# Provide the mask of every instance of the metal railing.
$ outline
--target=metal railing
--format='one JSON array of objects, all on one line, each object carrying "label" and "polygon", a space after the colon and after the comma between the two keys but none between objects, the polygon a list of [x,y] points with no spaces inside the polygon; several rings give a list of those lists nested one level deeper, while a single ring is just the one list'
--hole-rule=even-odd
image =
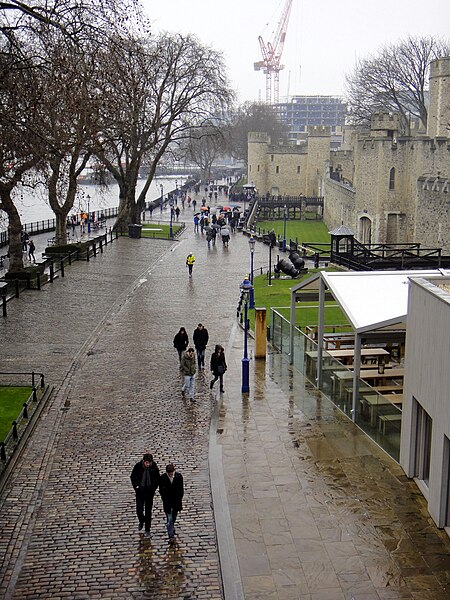
[{"label": "metal railing", "polygon": [[[2,473],[20,441],[25,434],[30,421],[45,393],[47,389],[45,382],[45,377],[43,373],[31,371],[33,372],[0,372],[0,381],[7,379],[9,386],[31,388],[31,392],[27,400],[23,403],[22,408],[16,419],[13,420],[9,431],[5,437],[0,443],[0,473]],[[31,379],[25,386],[24,379]],[[11,382],[14,377],[14,383]]]},{"label": "metal railing", "polygon": [[7,317],[7,302],[14,298],[18,298],[23,291],[33,289],[40,290],[43,284],[52,283],[57,275],[64,277],[66,267],[74,261],[84,260],[88,262],[91,258],[103,253],[105,246],[109,243],[118,238],[119,233],[111,229],[106,233],[95,237],[85,241],[72,250],[63,253],[46,256],[40,261],[36,262],[36,268],[31,272],[26,272],[26,279],[20,279],[16,278],[12,279],[6,278],[0,279],[0,302],[3,316]]}]

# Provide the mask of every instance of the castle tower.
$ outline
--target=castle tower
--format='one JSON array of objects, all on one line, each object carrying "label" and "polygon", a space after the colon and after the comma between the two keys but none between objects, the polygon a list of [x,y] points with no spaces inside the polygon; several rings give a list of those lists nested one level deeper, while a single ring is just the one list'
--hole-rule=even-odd
[{"label": "castle tower", "polygon": [[318,196],[320,192],[320,181],[325,169],[327,162],[330,158],[331,127],[326,126],[307,126],[307,132],[308,136],[307,140],[308,148],[307,156],[306,185],[305,194],[308,196]]},{"label": "castle tower", "polygon": [[394,139],[397,137],[399,128],[399,117],[398,113],[381,112],[372,114],[371,119],[371,137],[384,137],[390,139]]},{"label": "castle tower", "polygon": [[270,142],[270,138],[266,132],[248,132],[248,182],[254,184],[257,191],[260,195],[264,195],[268,191],[267,176],[267,156],[268,146]]},{"label": "castle tower", "polygon": [[450,133],[448,129],[450,121],[450,56],[433,61],[430,66],[430,78],[429,82],[430,96],[428,114],[427,134],[431,137],[450,137]]}]

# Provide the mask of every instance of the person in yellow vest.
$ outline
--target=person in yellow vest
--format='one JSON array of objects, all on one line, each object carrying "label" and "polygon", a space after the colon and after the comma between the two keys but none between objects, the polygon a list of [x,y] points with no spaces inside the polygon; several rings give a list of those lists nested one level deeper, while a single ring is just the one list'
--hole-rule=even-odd
[{"label": "person in yellow vest", "polygon": [[195,262],[195,256],[191,253],[189,253],[186,259],[186,265],[188,268],[189,272],[189,276],[192,276],[193,266]]}]

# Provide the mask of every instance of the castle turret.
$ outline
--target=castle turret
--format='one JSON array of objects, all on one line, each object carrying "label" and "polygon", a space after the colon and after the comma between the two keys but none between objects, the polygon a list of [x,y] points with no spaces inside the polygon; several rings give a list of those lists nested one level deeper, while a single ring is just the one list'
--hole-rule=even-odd
[{"label": "castle turret", "polygon": [[307,126],[307,132],[308,136],[307,141],[308,145],[307,160],[306,185],[305,194],[311,196],[318,196],[320,192],[320,181],[330,157],[331,128],[327,126]]},{"label": "castle turret", "polygon": [[450,56],[438,59],[432,62],[430,66],[429,95],[428,121],[427,134],[431,137],[449,137],[450,109]]},{"label": "castle turret", "polygon": [[248,132],[248,181],[254,183],[255,187],[259,194],[264,194],[268,191],[267,178],[267,154],[268,146],[270,142],[270,138],[266,132]]},{"label": "castle turret", "polygon": [[399,117],[398,113],[379,112],[371,115],[371,137],[385,137],[389,139],[393,139],[397,137],[399,128]]}]

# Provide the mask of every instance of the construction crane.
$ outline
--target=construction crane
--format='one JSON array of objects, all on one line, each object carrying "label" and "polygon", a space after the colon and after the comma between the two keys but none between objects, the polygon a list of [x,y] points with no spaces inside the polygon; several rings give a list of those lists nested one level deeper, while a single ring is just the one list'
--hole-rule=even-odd
[{"label": "construction crane", "polygon": [[279,103],[279,72],[285,67],[281,63],[281,58],[284,46],[291,9],[293,0],[287,0],[285,4],[281,18],[278,25],[276,33],[272,43],[268,42],[266,44],[261,36],[258,37],[263,60],[254,63],[254,70],[262,70],[266,77],[266,104],[272,104],[272,75],[274,82],[274,103]]}]

